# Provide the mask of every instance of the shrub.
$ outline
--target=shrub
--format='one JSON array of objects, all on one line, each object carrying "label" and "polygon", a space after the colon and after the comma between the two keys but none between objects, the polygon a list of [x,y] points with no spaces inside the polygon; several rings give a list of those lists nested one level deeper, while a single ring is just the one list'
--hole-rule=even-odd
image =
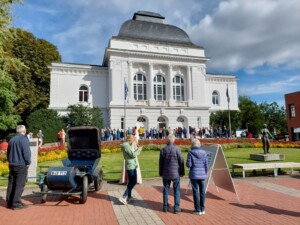
[{"label": "shrub", "polygon": [[56,142],[57,140],[57,135],[58,131],[66,127],[66,126],[62,118],[58,115],[57,111],[50,109],[40,109],[31,113],[27,119],[28,129],[26,130],[33,132],[34,137],[38,132],[41,129],[44,135],[44,143]]},{"label": "shrub", "polygon": [[5,163],[0,161],[0,176],[5,176],[9,174],[9,169],[8,164],[6,161]]}]

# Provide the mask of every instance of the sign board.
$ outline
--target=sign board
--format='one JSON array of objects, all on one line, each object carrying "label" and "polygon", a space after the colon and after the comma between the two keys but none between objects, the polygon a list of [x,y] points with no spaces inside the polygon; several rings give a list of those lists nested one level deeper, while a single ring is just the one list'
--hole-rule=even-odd
[{"label": "sign board", "polygon": [[36,171],[37,167],[38,155],[38,138],[31,138],[30,141],[31,159],[31,163],[28,169],[28,181],[32,182],[36,182],[36,178],[37,174]]},{"label": "sign board", "polygon": [[237,192],[236,192],[234,184],[228,167],[221,145],[217,145],[215,144],[213,145],[205,145],[201,147],[207,154],[208,168],[208,172],[207,177],[205,181],[205,191],[207,191],[208,185],[210,181],[211,178],[213,178],[215,185],[219,188],[221,188],[233,193],[235,193],[238,199],[239,200]]}]

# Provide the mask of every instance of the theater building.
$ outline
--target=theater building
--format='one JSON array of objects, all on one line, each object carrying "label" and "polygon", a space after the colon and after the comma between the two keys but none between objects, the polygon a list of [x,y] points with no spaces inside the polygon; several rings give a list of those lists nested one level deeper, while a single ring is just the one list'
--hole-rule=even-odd
[{"label": "theater building", "polygon": [[[100,107],[102,111],[104,124],[105,127],[120,128],[138,126],[142,126],[146,129],[156,127],[187,127],[191,126],[196,128],[209,127],[209,117],[211,112],[228,109],[226,94],[227,86],[230,99],[230,110],[238,110],[237,79],[234,75],[210,74],[206,72],[206,65],[209,59],[205,55],[205,51],[203,47],[193,44],[186,32],[176,26],[164,24],[164,17],[156,13],[139,11],[134,14],[132,19],[125,21],[122,25],[117,36],[111,37],[101,65],[72,64],[68,63],[52,63],[51,67],[50,108],[56,110],[62,115],[67,114],[67,106],[80,103],[92,107]],[[125,92],[128,98],[124,101]]]}]

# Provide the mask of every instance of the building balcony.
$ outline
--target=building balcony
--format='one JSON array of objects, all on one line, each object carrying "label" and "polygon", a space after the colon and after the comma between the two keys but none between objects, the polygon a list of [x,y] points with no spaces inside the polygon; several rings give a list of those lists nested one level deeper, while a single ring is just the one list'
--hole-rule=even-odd
[{"label": "building balcony", "polygon": [[169,102],[166,100],[162,100],[164,101],[156,101],[156,106],[168,106]]},{"label": "building balcony", "polygon": [[175,106],[183,107],[187,107],[188,106],[188,102],[186,101],[176,101],[175,104]]},{"label": "building balcony", "polygon": [[149,106],[149,101],[147,100],[136,100],[136,105],[141,106]]}]

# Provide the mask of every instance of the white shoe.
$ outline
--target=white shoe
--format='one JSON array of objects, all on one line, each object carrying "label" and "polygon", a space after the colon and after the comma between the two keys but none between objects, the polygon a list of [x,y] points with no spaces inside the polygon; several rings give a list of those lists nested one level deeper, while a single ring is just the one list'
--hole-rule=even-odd
[{"label": "white shoe", "polygon": [[202,214],[200,215],[205,215],[205,211],[201,212]]},{"label": "white shoe", "polygon": [[197,215],[202,215],[201,212],[199,212],[195,210],[192,212],[192,214]]},{"label": "white shoe", "polygon": [[119,201],[125,205],[127,205],[127,197],[121,197],[120,196]]}]

